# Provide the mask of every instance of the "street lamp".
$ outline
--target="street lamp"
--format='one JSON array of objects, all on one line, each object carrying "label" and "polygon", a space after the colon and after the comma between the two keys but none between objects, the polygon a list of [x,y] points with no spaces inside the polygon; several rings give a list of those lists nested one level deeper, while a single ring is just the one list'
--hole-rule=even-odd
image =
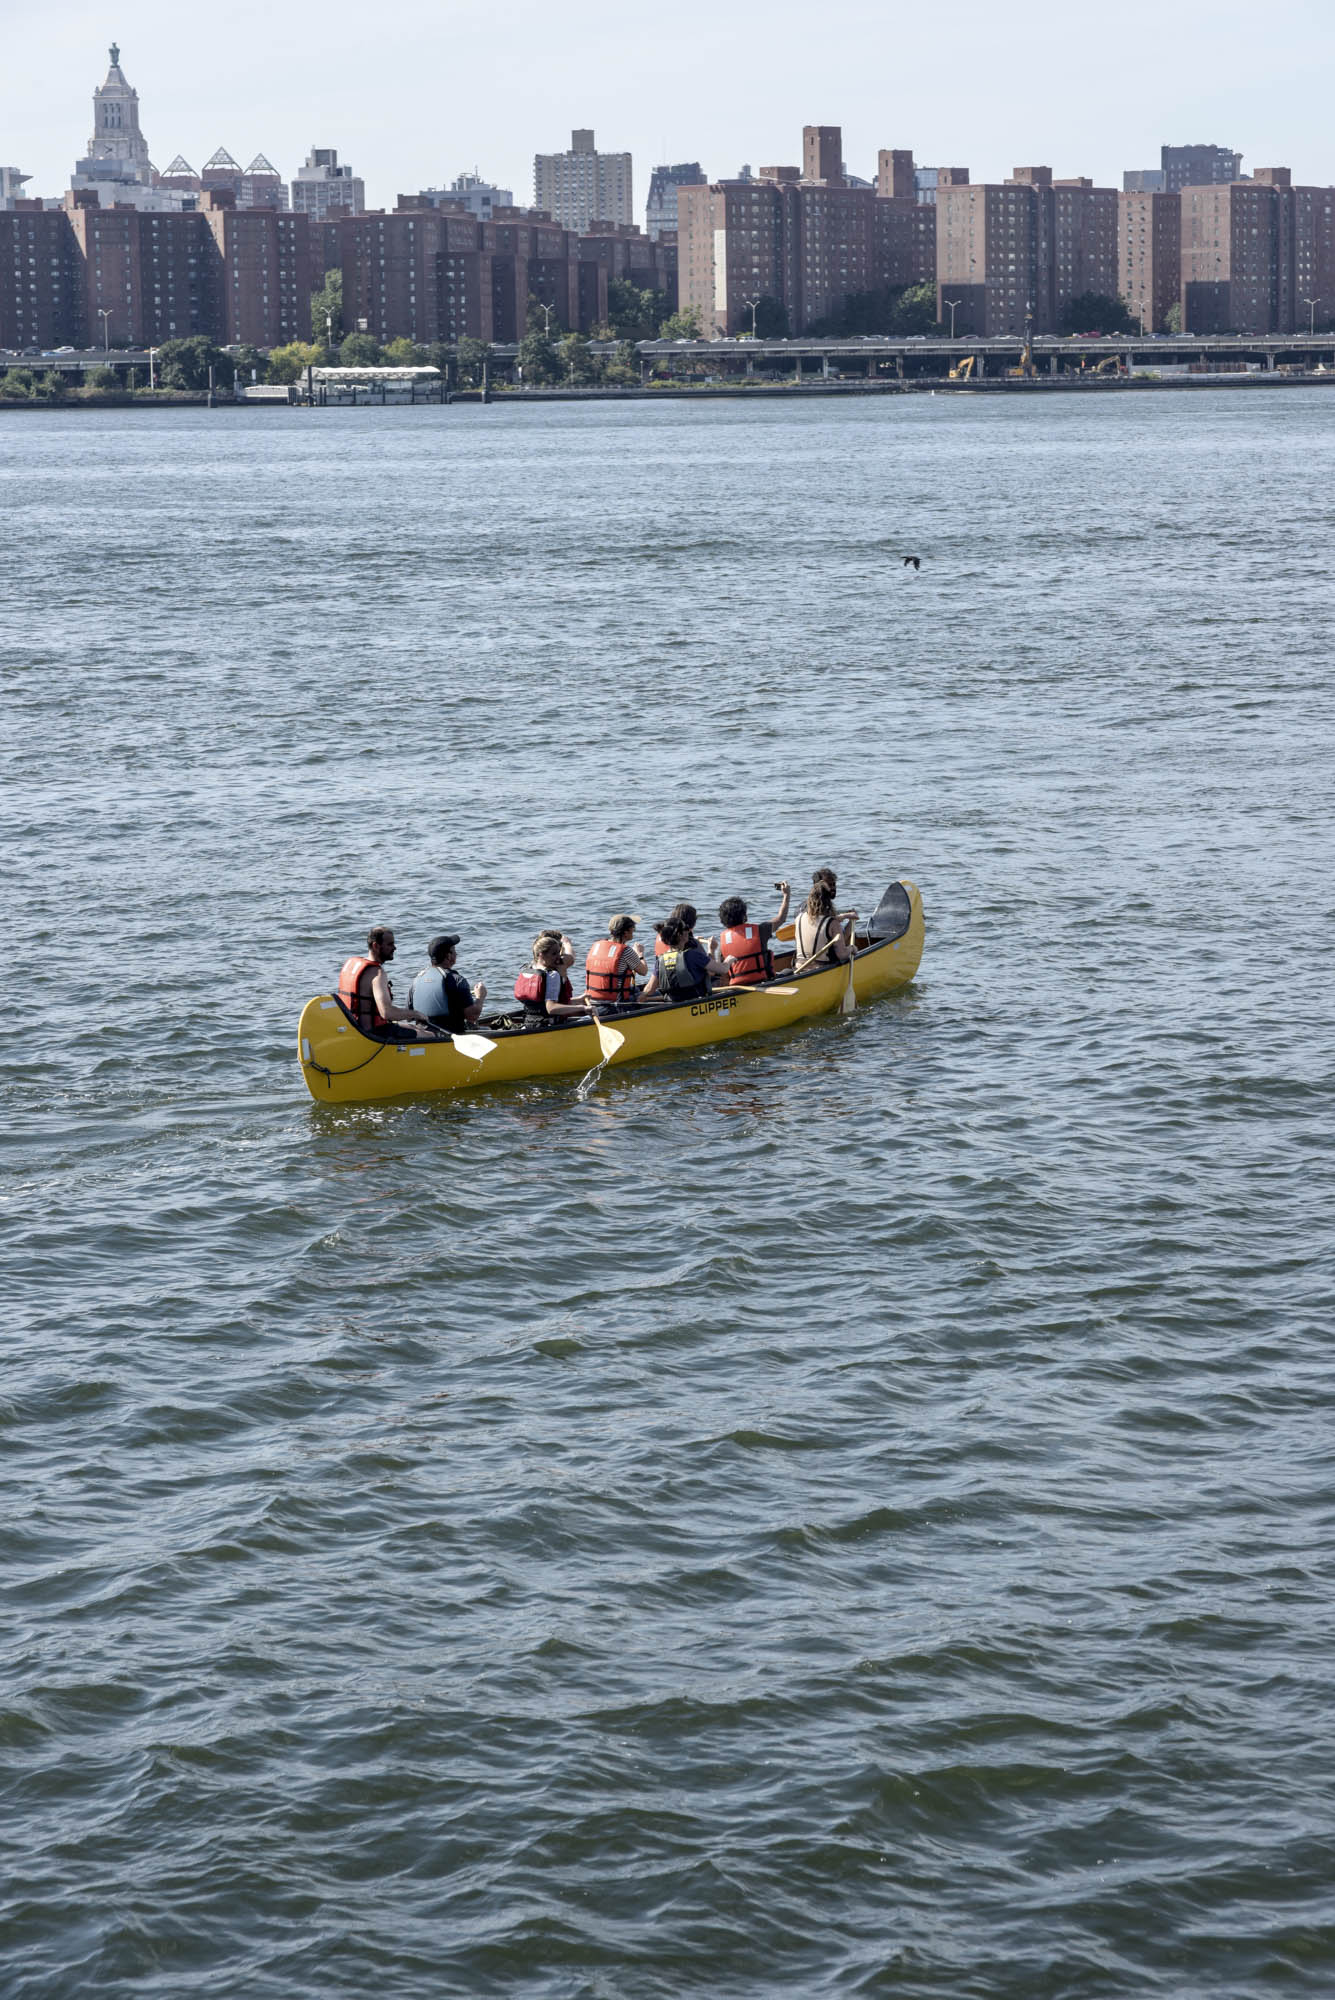
[{"label": "street lamp", "polygon": [[109,354],[109,321],[112,314],[112,309],[98,308],[98,315],[103,318],[104,346],[104,353]]},{"label": "street lamp", "polygon": [[152,392],[156,388],[154,365],[157,348],[150,346],[148,350],[149,376],[149,388]]},{"label": "street lamp", "polygon": [[550,341],[550,324],[553,307],[540,301],[537,301],[539,308],[544,314],[544,339]]},{"label": "street lamp", "polygon": [[1315,307],[1319,300],[1305,297],[1303,301],[1309,305],[1309,337],[1314,338],[1315,328]]},{"label": "street lamp", "polygon": [[750,311],[752,319],[751,335],[754,341],[757,337],[757,324],[756,317],[758,305],[760,301],[759,296],[742,300],[743,308]]},{"label": "street lamp", "polygon": [[943,298],[942,304],[950,309],[951,317],[951,323],[950,338],[953,343],[955,337],[955,310],[964,302],[957,300],[947,300]]},{"label": "street lamp", "polygon": [[1147,301],[1143,299],[1138,302],[1141,332],[1142,338],[1146,337],[1146,313]]}]

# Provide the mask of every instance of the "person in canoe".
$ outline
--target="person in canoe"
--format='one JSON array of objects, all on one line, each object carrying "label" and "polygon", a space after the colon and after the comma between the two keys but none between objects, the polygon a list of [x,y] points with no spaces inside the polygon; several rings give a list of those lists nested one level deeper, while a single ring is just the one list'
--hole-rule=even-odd
[{"label": "person in canoe", "polygon": [[457,946],[460,940],[458,934],[440,934],[430,940],[427,951],[428,964],[413,980],[408,996],[410,1008],[437,1028],[451,1034],[461,1032],[479,1020],[487,989],[483,981],[471,986],[464,976],[456,970]]},{"label": "person in canoe", "polygon": [[727,969],[714,952],[714,939],[706,947],[697,940],[685,922],[671,916],[655,926],[660,945],[643,997],[664,999],[674,1002],[700,1000],[709,996],[711,978],[726,979]]},{"label": "person in canoe", "polygon": [[787,920],[791,890],[787,882],[781,882],[782,902],[773,922],[749,923],[745,900],[738,896],[729,897],[720,904],[718,913],[721,929],[717,953],[726,966],[731,983],[741,985],[758,984],[774,975],[771,943],[775,930]]},{"label": "person in canoe", "polygon": [[532,964],[516,979],[514,991],[527,1016],[558,1018],[585,1014],[588,1010],[585,1000],[575,1001],[567,969],[574,961],[574,949],[569,938],[563,933],[547,930],[534,938]]},{"label": "person in canoe", "polygon": [[642,950],[634,941],[635,919],[628,915],[616,915],[609,919],[607,937],[594,943],[586,958],[586,999],[592,1012],[600,1017],[637,1003],[639,994],[635,979],[645,977],[647,969]]},{"label": "person in canoe", "polygon": [[[670,911],[667,921],[684,924],[690,948],[699,948],[699,941],[694,934],[694,927],[698,919],[698,912],[695,906],[685,902],[679,902]],[[662,956],[667,948],[663,941],[661,927],[656,926],[655,956]]]},{"label": "person in canoe", "polygon": [[411,1007],[396,1006],[386,966],[395,957],[396,943],[393,928],[381,925],[368,931],[366,955],[349,956],[340,971],[337,996],[360,1030],[381,1039],[397,1041],[419,1039],[418,1027],[402,1025],[409,1022],[427,1028],[424,1017]]},{"label": "person in canoe", "polygon": [[834,896],[826,872],[815,876],[804,910],[797,917],[795,929],[796,957],[795,971],[847,962],[852,953],[850,941],[855,913],[847,913],[847,929],[834,908]]}]

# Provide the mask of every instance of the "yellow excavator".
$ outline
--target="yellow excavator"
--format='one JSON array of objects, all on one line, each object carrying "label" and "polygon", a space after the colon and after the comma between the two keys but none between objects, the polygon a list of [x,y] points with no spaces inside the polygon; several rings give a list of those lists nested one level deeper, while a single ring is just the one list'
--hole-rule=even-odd
[{"label": "yellow excavator", "polygon": [[1033,357],[1032,344],[1032,334],[1027,331],[1018,366],[1007,371],[1008,377],[1028,379],[1033,378],[1036,373]]},{"label": "yellow excavator", "polygon": [[968,380],[972,379],[978,357],[970,354],[948,370],[948,380]]}]

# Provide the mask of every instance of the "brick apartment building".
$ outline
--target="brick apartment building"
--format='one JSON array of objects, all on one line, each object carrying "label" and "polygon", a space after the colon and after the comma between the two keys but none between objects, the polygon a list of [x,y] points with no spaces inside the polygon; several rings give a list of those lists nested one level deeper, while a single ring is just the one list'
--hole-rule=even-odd
[{"label": "brick apartment building", "polygon": [[620,278],[665,294],[670,308],[676,304],[676,247],[667,240],[656,242],[634,226],[599,222],[582,238],[538,212],[501,208],[485,221],[450,203],[418,194],[400,197],[397,210],[347,219],[337,225],[346,325],[361,324],[381,341],[403,334],[423,343],[468,337],[497,342],[515,341],[525,335],[530,297],[551,308],[556,325],[589,333],[607,318],[609,281]]},{"label": "brick apartment building", "polygon": [[258,207],[239,208],[225,194],[202,197],[202,217],[212,241],[210,261],[215,326],[222,330],[216,335],[224,344],[245,343],[266,348],[311,337],[311,296],[323,279],[308,216]]},{"label": "brick apartment building", "polygon": [[1169,311],[1181,302],[1181,202],[1178,195],[1151,191],[1125,192],[1118,196],[1118,294],[1146,333],[1165,330]]},{"label": "brick apartment building", "polygon": [[1181,190],[1181,290],[1184,331],[1205,334],[1228,330],[1246,333],[1293,332],[1313,322],[1328,324],[1335,315],[1335,188],[1293,187],[1287,168],[1260,168],[1250,180]]},{"label": "brick apartment building", "polygon": [[949,303],[954,303],[956,332],[981,338],[1057,331],[1067,303],[1084,292],[1118,295],[1118,191],[1094,187],[1087,178],[1055,181],[1048,167],[1017,168],[1009,181],[1001,184],[959,184],[953,173],[938,185],[936,201],[938,312],[949,319]]},{"label": "brick apartment building", "polygon": [[763,298],[782,303],[793,335],[839,314],[850,295],[931,280],[935,271],[935,214],[912,193],[912,155],[893,151],[881,153],[876,187],[850,185],[843,168],[841,128],[809,125],[803,132],[803,165],[762,167],[757,180],[736,179],[678,190],[678,289],[683,308],[695,307],[706,335],[737,334],[750,329],[752,303]]},{"label": "brick apartment building", "polygon": [[104,208],[92,190],[74,189],[58,210],[27,202],[0,214],[0,346],[14,348],[72,345],[145,346],[202,334],[221,343],[247,342],[266,348],[310,335],[310,295],[319,283],[319,262],[307,217],[272,211],[235,209],[228,194],[205,195],[198,211],[155,212],[118,204]]},{"label": "brick apartment building", "polygon": [[62,344],[83,345],[90,339],[81,255],[64,211],[45,209],[40,201],[17,198],[12,208],[0,210],[0,349],[51,348]]}]

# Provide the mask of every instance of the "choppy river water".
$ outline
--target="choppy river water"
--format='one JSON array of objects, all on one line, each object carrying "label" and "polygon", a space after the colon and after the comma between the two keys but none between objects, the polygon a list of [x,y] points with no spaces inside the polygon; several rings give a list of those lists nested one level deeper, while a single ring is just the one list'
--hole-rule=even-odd
[{"label": "choppy river water", "polygon": [[[23,414],[0,427],[0,803],[10,964],[0,1154],[6,1317],[0,1375],[0,1988],[13,2000],[195,1994],[251,2000],[468,1995],[1259,1995],[1335,1985],[1332,1591],[1332,548],[1335,397],[1286,394],[333,412]],[[507,988],[542,923],[589,941],[609,913],[743,892],[768,915],[773,881],[831,861],[862,908],[901,872],[923,887],[929,939],[915,987],[852,1018],[606,1074],[583,1103],[567,1081],[339,1112],[311,1105],[293,1057],[296,1014],[378,919],[398,927],[400,993],[434,930],[460,930],[464,969]]]}]

